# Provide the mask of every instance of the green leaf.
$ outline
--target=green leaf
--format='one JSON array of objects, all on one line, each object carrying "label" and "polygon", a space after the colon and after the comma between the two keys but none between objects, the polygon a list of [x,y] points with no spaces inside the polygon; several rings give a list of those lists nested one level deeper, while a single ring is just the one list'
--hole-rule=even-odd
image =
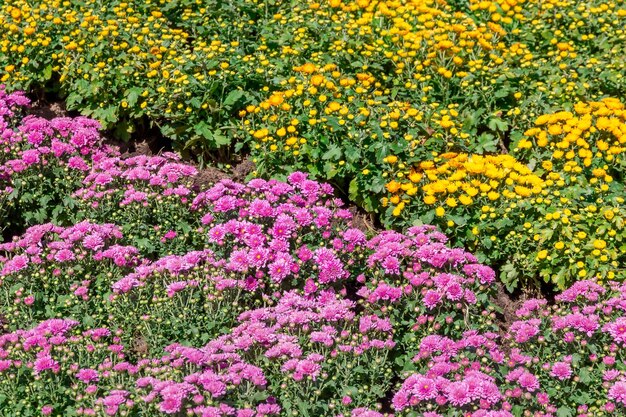
[{"label": "green leaf", "polygon": [[499,118],[492,118],[488,123],[488,127],[492,130],[498,130],[504,132],[508,129],[508,125],[506,122]]},{"label": "green leaf", "polygon": [[213,132],[213,137],[215,142],[218,147],[221,146],[225,146],[230,144],[232,140],[228,137],[222,134],[218,131]]},{"label": "green leaf", "polygon": [[563,407],[558,408],[556,413],[558,417],[570,417],[573,415],[572,410],[568,407],[563,406]]},{"label": "green leaf", "polygon": [[375,205],[374,204],[374,199],[372,199],[371,195],[367,195],[362,201],[362,205],[365,210],[369,212],[373,212],[374,210]]},{"label": "green leaf", "polygon": [[359,193],[359,188],[356,177],[354,178],[350,181],[349,186],[349,195],[350,199],[354,201],[358,199],[357,198]]},{"label": "green leaf", "polygon": [[52,76],[52,67],[53,66],[49,65],[44,68],[42,73],[44,78],[44,80],[50,80]]},{"label": "green leaf", "polygon": [[552,39],[553,37],[553,36],[552,32],[546,29],[547,30],[545,30],[541,32],[541,36],[544,40],[548,40],[548,41]]},{"label": "green leaf", "polygon": [[82,103],[82,96],[77,92],[74,93],[71,93],[67,96],[66,101],[66,105],[68,109],[73,110],[77,107],[74,105]]},{"label": "green leaf", "polygon": [[451,215],[448,217],[453,220],[456,225],[460,226],[464,226],[467,224],[467,220],[465,217],[461,216],[455,216]]},{"label": "green leaf", "polygon": [[349,145],[344,147],[344,152],[347,160],[352,163],[358,161],[361,157],[361,153],[360,149],[354,146]]},{"label": "green leaf", "polygon": [[579,404],[587,404],[593,401],[591,397],[587,392],[584,391],[580,391],[575,395],[571,397]]},{"label": "green leaf", "polygon": [[324,171],[326,175],[326,179],[330,180],[331,179],[335,177],[338,172],[334,164],[328,161],[324,165]]},{"label": "green leaf", "polygon": [[244,94],[244,92],[240,90],[232,90],[225,99],[223,103],[224,107],[230,107],[238,101]]},{"label": "green leaf", "polygon": [[189,104],[194,108],[198,109],[200,108],[202,103],[198,97],[193,97],[190,101],[189,99]]},{"label": "green leaf", "polygon": [[205,138],[210,141],[213,141],[213,133],[210,128],[211,127],[204,122],[205,121],[201,121],[195,125],[194,126],[194,130],[196,134],[201,136]]},{"label": "green leaf", "polygon": [[422,224],[430,224],[433,220],[435,215],[434,210],[431,210],[424,214],[425,215],[420,216],[420,220],[422,221]]},{"label": "green leaf", "polygon": [[501,269],[500,278],[505,286],[508,292],[513,292],[517,288],[518,282],[519,272],[513,263],[508,262],[503,265]]},{"label": "green leaf", "polygon": [[142,92],[140,88],[136,87],[135,87],[128,90],[126,96],[126,100],[128,103],[129,107],[131,107],[135,106],[139,97],[141,93]]},{"label": "green leaf", "polygon": [[336,160],[340,158],[342,154],[342,152],[340,148],[336,145],[332,145],[329,150],[322,155],[322,159],[327,160]]},{"label": "green leaf", "polygon": [[378,194],[382,192],[385,186],[386,182],[385,178],[380,177],[382,176],[378,176],[374,178],[373,178],[370,183],[366,184],[367,189],[373,192],[374,193]]},{"label": "green leaf", "polygon": [[506,97],[510,94],[510,90],[509,90],[505,88],[502,88],[494,92],[495,99],[496,98],[502,98]]}]

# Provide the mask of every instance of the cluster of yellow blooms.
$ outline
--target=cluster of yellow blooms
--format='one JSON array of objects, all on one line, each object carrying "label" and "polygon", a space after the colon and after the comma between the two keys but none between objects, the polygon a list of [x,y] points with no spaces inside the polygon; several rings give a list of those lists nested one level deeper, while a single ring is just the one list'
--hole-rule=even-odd
[{"label": "cluster of yellow blooms", "polygon": [[[395,204],[393,215],[399,217],[405,205],[411,200],[402,199],[398,193],[403,192],[406,197],[412,197],[419,193],[422,203],[427,206],[437,205],[435,212],[438,217],[444,216],[446,208],[453,209],[460,207],[453,212],[461,214],[469,206],[484,206],[501,198],[513,200],[539,194],[544,186],[544,181],[536,175],[526,166],[509,155],[475,155],[447,153],[438,156],[433,160],[421,162],[409,171],[399,172],[395,175],[400,181],[393,180],[386,184],[386,189],[394,196],[383,201],[383,207],[389,203]],[[394,162],[396,157],[387,157],[387,162]],[[425,209],[415,208],[419,212]]]},{"label": "cluster of yellow blooms", "polygon": [[[471,1],[469,10],[462,11],[443,1],[426,0],[400,1],[362,1],[353,2],[336,1],[310,2],[296,14],[275,15],[276,23],[297,29],[289,47],[283,46],[284,63],[299,62],[291,67],[292,73],[284,72],[280,84],[290,84],[288,91],[267,90],[263,105],[278,94],[287,93],[280,122],[272,108],[243,112],[245,129],[249,132],[256,160],[268,170],[280,161],[301,170],[317,165],[316,169],[330,177],[336,175],[337,167],[319,158],[335,146],[341,149],[355,142],[354,138],[371,137],[355,141],[363,148],[397,156],[400,163],[410,167],[424,159],[431,151],[476,153],[476,136],[488,125],[496,132],[478,152],[496,152],[505,130],[524,131],[540,111],[576,100],[581,96],[593,98],[606,91],[623,91],[624,60],[614,58],[624,45],[624,12],[615,4],[608,7],[588,2],[583,5],[570,1]],[[363,155],[353,167],[348,160],[343,171],[365,187],[362,191],[379,193],[382,189],[378,181],[362,177],[363,173],[380,179],[386,165]],[[389,103],[402,103],[420,118],[404,128],[401,123],[382,123],[381,130],[359,118],[364,113],[372,116],[389,113]],[[329,92],[321,78],[331,74],[354,78],[358,75],[373,79],[373,87],[365,86],[360,93],[344,91],[332,81]],[[279,141],[273,133],[295,118],[309,124],[299,132],[309,146],[300,149],[300,140],[290,136]],[[616,77],[606,83],[597,82],[598,66],[586,64],[589,59]],[[318,38],[311,29],[312,21],[318,27],[331,26],[331,32]],[[355,119],[367,127],[365,132],[345,132]],[[609,45],[598,49],[599,33],[611,34]],[[320,89],[303,79],[304,74],[322,83]],[[331,103],[343,114],[324,114]],[[304,106],[313,111],[301,118]],[[389,147],[373,145],[379,141],[387,142]],[[306,62],[293,58],[306,55]]]},{"label": "cluster of yellow blooms", "polygon": [[[384,199],[383,205],[392,207],[392,216],[401,216],[404,210],[413,211],[427,221],[437,224],[465,245],[475,247],[478,251],[490,249],[492,255],[523,271],[535,271],[538,275],[563,287],[574,277],[594,276],[600,279],[623,277],[622,266],[626,259],[626,235],[623,231],[626,210],[622,184],[614,180],[623,176],[626,135],[626,113],[624,104],[616,99],[608,98],[597,102],[579,102],[573,106],[573,112],[561,111],[539,116],[517,145],[514,154],[487,156],[447,153],[408,167],[393,154],[385,158],[394,179],[386,183],[386,189],[392,196]],[[535,165],[533,171],[527,166],[529,162]]]},{"label": "cluster of yellow blooms", "polygon": [[55,82],[68,94],[67,106],[103,121],[106,126],[113,126],[120,117],[138,118],[144,116],[158,120],[160,124],[176,126],[184,118],[183,125],[188,128],[205,119],[218,108],[215,97],[206,93],[223,85],[234,85],[246,77],[250,68],[241,68],[240,61],[243,57],[240,43],[219,32],[219,28],[243,30],[247,22],[234,22],[220,18],[212,20],[213,33],[202,36],[174,26],[161,10],[162,6],[159,1],[111,1],[101,6],[99,1],[90,0],[77,4],[69,1],[49,0],[33,3],[23,0],[17,0],[0,5],[0,32],[0,82],[8,84],[11,88],[28,89],[33,85]]},{"label": "cluster of yellow blooms", "polygon": [[528,200],[524,208],[526,213],[530,213],[524,224],[508,234],[505,239],[505,244],[520,249],[510,257],[510,262],[522,265],[530,263],[534,264],[533,270],[538,270],[540,276],[562,286],[573,278],[584,278],[595,277],[600,280],[606,279],[623,278],[623,264],[626,257],[626,252],[622,247],[625,209],[623,197],[616,195],[591,201],[578,202],[567,196],[567,190]]},{"label": "cluster of yellow blooms", "polygon": [[614,98],[608,98],[601,101],[575,104],[573,112],[563,111],[538,117],[535,122],[535,126],[524,133],[527,138],[520,141],[517,146],[525,154],[537,154],[544,158],[542,164],[546,170],[553,170],[556,166],[560,170],[577,174],[585,170],[590,170],[596,180],[592,180],[592,184],[601,179],[608,183],[612,181],[611,176],[607,174],[606,164],[612,164],[621,163],[621,156],[626,149],[626,111],[623,103]]},{"label": "cluster of yellow blooms", "polygon": [[351,145],[357,154],[352,155],[348,152],[339,152],[333,157],[324,158],[337,162],[339,166],[344,166],[346,157],[352,164],[359,163],[364,154],[368,153],[369,143],[391,141],[400,133],[404,133],[403,145],[407,149],[419,147],[418,139],[408,133],[417,129],[417,125],[423,120],[423,114],[406,102],[391,100],[386,96],[390,93],[370,74],[363,71],[352,76],[341,73],[335,64],[328,64],[320,68],[310,62],[294,68],[297,74],[280,83],[287,89],[276,91],[257,105],[251,105],[241,112],[243,127],[255,142],[254,148],[263,152],[289,152],[296,158],[303,152],[322,154],[328,151],[332,145],[323,141],[323,137],[342,137],[345,142],[343,149]]},{"label": "cluster of yellow blooms", "polygon": [[523,233],[513,232],[506,236],[511,244],[515,241],[538,248],[530,255],[541,267],[545,278],[566,281],[568,276],[586,277],[592,274],[600,279],[612,279],[619,275],[626,256],[624,221],[626,210],[622,184],[616,183],[615,178],[623,175],[626,138],[626,112],[624,104],[616,99],[608,98],[597,102],[577,103],[571,112],[562,111],[537,117],[534,127],[525,132],[526,139],[522,139],[518,144],[518,153],[525,158],[541,161],[541,169],[550,175],[559,174],[561,178],[545,197],[530,199],[527,203],[526,211],[535,214],[534,219],[525,223]]}]

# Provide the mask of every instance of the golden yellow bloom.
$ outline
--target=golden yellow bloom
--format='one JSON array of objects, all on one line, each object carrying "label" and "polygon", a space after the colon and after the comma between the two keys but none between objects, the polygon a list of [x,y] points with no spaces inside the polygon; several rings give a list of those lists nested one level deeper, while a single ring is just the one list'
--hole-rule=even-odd
[{"label": "golden yellow bloom", "polygon": [[605,248],[607,244],[605,243],[607,242],[601,239],[595,239],[593,243],[593,247],[600,250]]},{"label": "golden yellow bloom", "polygon": [[394,180],[385,185],[386,189],[391,193],[395,193],[399,191],[401,187],[401,184],[398,182]]},{"label": "golden yellow bloom", "polygon": [[274,93],[268,100],[269,104],[273,106],[277,106],[283,103],[284,99],[283,100],[283,95],[280,93]]},{"label": "golden yellow bloom", "polygon": [[341,108],[341,104],[335,101],[328,103],[328,109],[333,112],[338,110]]},{"label": "golden yellow bloom", "polygon": [[310,74],[316,71],[316,66],[312,63],[305,63],[305,64],[299,67],[295,67],[294,70],[309,74]]},{"label": "golden yellow bloom", "polygon": [[413,172],[408,175],[409,180],[415,183],[419,182],[422,178],[422,174],[421,174],[417,172]]},{"label": "golden yellow bloom", "polygon": [[466,194],[459,196],[459,201],[464,205],[468,205],[472,204],[473,200],[469,195],[464,195]]},{"label": "golden yellow bloom", "polygon": [[499,193],[494,191],[490,191],[487,195],[488,199],[494,201],[498,199],[500,195]]},{"label": "golden yellow bloom", "polygon": [[400,202],[394,209],[392,213],[392,215],[396,217],[400,215],[404,208],[405,204],[404,202]]},{"label": "golden yellow bloom", "polygon": [[427,195],[425,196],[424,196],[423,200],[425,204],[430,205],[435,204],[437,200],[435,196],[431,195]]},{"label": "golden yellow bloom", "polygon": [[324,76],[320,75],[321,74],[316,74],[311,77],[310,83],[316,87],[321,85],[325,80]]}]

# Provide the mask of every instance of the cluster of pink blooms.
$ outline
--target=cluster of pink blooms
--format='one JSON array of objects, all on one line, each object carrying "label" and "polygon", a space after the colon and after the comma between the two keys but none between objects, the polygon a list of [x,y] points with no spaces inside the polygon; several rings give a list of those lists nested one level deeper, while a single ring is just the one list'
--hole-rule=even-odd
[{"label": "cluster of pink blooms", "polygon": [[119,201],[114,201],[118,206],[123,207],[133,204],[148,206],[150,202],[169,196],[177,196],[182,203],[186,203],[193,191],[188,187],[197,173],[197,169],[189,164],[181,163],[178,155],[171,153],[166,153],[159,156],[136,156],[123,159],[119,157],[104,158],[95,162],[83,180],[84,187],[76,191],[75,195],[78,199],[90,203],[92,208],[97,208],[102,200],[106,199],[111,195],[121,194]]},{"label": "cluster of pink blooms", "polygon": [[205,192],[199,194],[194,200],[192,208],[203,214],[201,221],[208,229],[208,243],[218,257],[225,259],[227,269],[248,276],[249,285],[261,285],[264,281],[275,288],[291,280],[305,284],[306,293],[314,292],[318,285],[328,285],[346,280],[351,275],[347,267],[356,250],[361,249],[366,239],[361,231],[349,228],[350,212],[340,208],[341,202],[331,197],[332,190],[328,185],[309,180],[305,174],[299,172],[290,175],[286,183],[256,179],[244,185],[224,180]]},{"label": "cluster of pink blooms", "polygon": [[[72,193],[79,207],[93,219],[97,221],[113,221],[120,225],[131,243],[139,248],[146,256],[155,257],[172,252],[183,253],[191,247],[201,249],[203,240],[196,231],[199,223],[189,210],[191,201],[197,193],[193,184],[198,171],[195,167],[181,162],[180,157],[172,153],[165,153],[158,156],[137,156],[125,158],[114,156],[94,162],[82,181],[82,187]],[[198,243],[192,242],[185,238],[192,231]]]},{"label": "cluster of pink blooms", "polygon": [[136,261],[137,249],[130,247],[110,244],[123,237],[118,227],[112,224],[96,224],[85,221],[69,227],[56,226],[50,223],[30,227],[23,235],[15,238],[11,242],[0,244],[0,250],[8,256],[3,259],[3,266],[0,275],[4,276],[15,273],[30,266],[39,267],[47,262],[54,262],[61,264],[72,262],[80,262],[84,260],[96,260],[109,259],[119,266],[131,266]]},{"label": "cluster of pink blooms", "polygon": [[[89,170],[91,164],[118,152],[114,148],[102,145],[102,140],[99,132],[100,126],[98,122],[90,118],[80,117],[75,118],[61,117],[50,120],[30,115],[24,118],[17,129],[12,129],[6,124],[0,124],[0,150],[2,154],[0,169],[0,180],[10,183],[13,176],[27,170],[40,169],[52,163],[58,164],[74,171],[84,172]],[[0,112],[2,107],[0,99]]]},{"label": "cluster of pink blooms", "polygon": [[[524,410],[533,412],[533,416],[551,416],[556,409],[550,404],[548,395],[540,390],[539,383],[534,375],[517,365],[518,356],[513,352],[509,358],[498,341],[498,334],[488,332],[481,334],[473,329],[463,333],[462,338],[456,341],[449,338],[436,335],[427,336],[421,340],[418,354],[413,360],[420,371],[408,377],[393,398],[394,408],[399,411],[413,407],[438,411],[421,414],[426,417],[445,416],[448,410],[476,410],[468,414],[474,417],[497,416],[513,416],[512,412],[514,405],[522,405]],[[513,368],[506,376],[501,370],[507,367]]]},{"label": "cluster of pink blooms", "polygon": [[421,341],[419,353],[414,359],[418,372],[409,376],[394,397],[393,404],[396,410],[418,411],[416,415],[426,417],[450,416],[459,411],[468,416],[517,416],[516,410],[530,416],[557,416],[573,403],[577,405],[566,411],[577,417],[591,417],[601,413],[622,415],[626,410],[626,357],[623,353],[626,331],[626,284],[610,282],[604,287],[592,281],[579,281],[556,297],[553,305],[542,299],[528,299],[515,311],[519,320],[511,323],[502,341],[493,334],[479,334],[474,331],[467,332],[457,341],[436,335],[425,336]]},{"label": "cluster of pink blooms", "polygon": [[122,276],[133,268],[141,263],[138,250],[132,246],[118,245],[122,235],[117,226],[110,224],[96,224],[85,221],[69,227],[56,226],[50,223],[29,227],[23,235],[16,237],[10,242],[0,244],[0,295],[12,304],[5,307],[10,327],[14,329],[31,325],[33,321],[45,318],[49,311],[68,314],[74,305],[83,313],[88,313],[94,306],[88,303],[94,295],[97,299],[103,291],[107,293],[116,276]]},{"label": "cluster of pink blooms", "polygon": [[64,215],[60,212],[73,206],[68,200],[75,186],[89,169],[93,163],[109,156],[120,155],[117,149],[103,144],[102,138],[99,133],[100,125],[97,121],[84,117],[58,117],[51,120],[31,115],[22,118],[14,117],[16,109],[29,105],[29,100],[19,93],[7,94],[0,86],[0,212],[4,220],[0,226],[1,230],[11,225],[20,228],[27,224],[35,224],[34,218],[41,222]]},{"label": "cluster of pink blooms", "polygon": [[507,338],[523,360],[519,363],[536,376],[542,388],[553,392],[551,400],[555,405],[571,400],[572,390],[576,387],[586,394],[576,399],[579,404],[576,410],[578,417],[590,417],[601,411],[609,413],[626,411],[626,397],[622,394],[626,385],[626,356],[622,353],[626,337],[626,285],[614,282],[602,286],[592,281],[579,281],[556,297],[556,304],[551,306],[545,300],[529,299],[516,312],[519,319],[508,330]]},{"label": "cluster of pink blooms", "polygon": [[[198,417],[264,417],[278,414],[281,409],[274,399],[263,392],[267,385],[267,381],[261,369],[246,362],[237,354],[215,354],[208,351],[172,345],[163,357],[143,359],[133,363],[126,361],[126,354],[120,340],[121,331],[102,328],[79,331],[79,322],[65,319],[49,319],[28,330],[20,330],[0,336],[0,375],[4,383],[29,385],[41,394],[28,405],[39,408],[32,411],[46,415],[55,411],[85,416],[114,416],[137,410],[145,412],[155,411],[159,414],[171,415],[182,411]],[[61,402],[53,394],[56,387],[71,388],[72,394],[63,396]],[[252,395],[262,398],[255,400]]]},{"label": "cluster of pink blooms", "polygon": [[[355,303],[328,289],[315,297],[300,295],[294,291],[284,293],[276,305],[243,312],[239,318],[240,324],[225,335],[212,340],[205,346],[196,350],[179,346],[177,349],[209,355],[237,355],[264,369],[268,379],[268,391],[277,399],[279,404],[287,404],[286,409],[291,412],[297,400],[302,401],[302,390],[309,390],[308,399],[311,410],[329,399],[337,409],[342,406],[333,390],[361,385],[389,387],[390,381],[365,369],[358,369],[358,363],[383,363],[394,346],[392,326],[388,320],[365,316],[358,316],[355,310]],[[366,392],[352,397],[350,404],[370,404],[377,399]],[[330,392],[326,387],[330,381],[336,381]],[[344,369],[353,369],[347,375]]]},{"label": "cluster of pink blooms", "polygon": [[27,106],[30,104],[30,100],[26,97],[24,93],[20,91],[13,92],[11,93],[7,93],[4,85],[0,85],[0,119],[3,123],[8,124],[12,119],[15,114],[15,109],[18,108]]},{"label": "cluster of pink blooms", "polygon": [[396,302],[406,295],[417,292],[427,310],[434,310],[447,303],[477,304],[476,292],[472,288],[482,286],[486,287],[495,280],[495,274],[491,268],[478,264],[474,256],[463,250],[446,246],[447,239],[434,226],[417,226],[409,228],[406,234],[390,231],[382,232],[368,242],[367,246],[373,253],[368,257],[367,266],[370,271],[379,271],[380,280],[372,280],[361,290],[360,295],[372,303],[383,301]]}]

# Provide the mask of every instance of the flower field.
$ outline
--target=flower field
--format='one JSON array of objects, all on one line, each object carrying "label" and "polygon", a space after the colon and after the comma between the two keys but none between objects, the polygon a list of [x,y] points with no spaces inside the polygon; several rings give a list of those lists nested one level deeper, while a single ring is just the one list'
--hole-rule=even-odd
[{"label": "flower field", "polygon": [[[626,3],[622,0],[394,0],[255,0],[35,1],[17,0],[0,4],[0,417],[60,416],[339,417],[555,417],[626,416],[626,159]],[[246,180],[206,180],[206,167],[226,168],[245,158],[255,165]],[[172,151],[128,153],[121,144],[139,142],[150,131]],[[36,107],[50,98],[64,102],[66,114],[43,117]]]}]

